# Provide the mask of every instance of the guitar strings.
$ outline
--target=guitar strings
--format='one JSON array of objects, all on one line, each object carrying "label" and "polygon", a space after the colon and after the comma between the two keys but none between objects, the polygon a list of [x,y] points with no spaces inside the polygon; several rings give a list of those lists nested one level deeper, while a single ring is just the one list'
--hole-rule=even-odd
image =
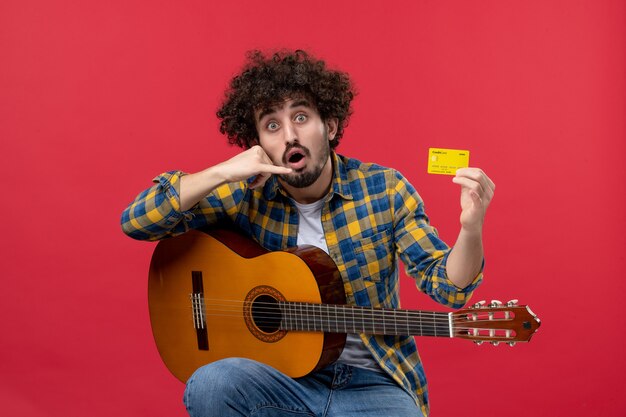
[{"label": "guitar strings", "polygon": [[[414,321],[394,323],[385,322],[383,327],[383,321],[364,322],[345,320],[316,321],[307,316],[288,321],[285,325],[281,320],[276,320],[280,315],[274,316],[255,316],[254,322],[258,326],[265,326],[274,327],[279,323],[278,330],[297,331],[320,331],[342,333],[355,333],[389,335],[436,336],[448,337],[450,333],[449,322],[440,322]],[[453,325],[452,330],[455,334],[459,332],[488,331],[492,330],[500,333],[512,329],[506,328],[480,327],[481,324],[493,323],[493,321],[471,321],[472,326]],[[243,314],[220,314],[208,313],[204,317],[217,317],[242,320]],[[510,340],[517,335],[513,333],[509,335],[496,334],[489,337],[504,340]],[[437,326],[438,335],[433,332]],[[475,336],[487,336],[482,333]]]},{"label": "guitar strings", "polygon": [[[259,302],[253,304],[255,308],[271,310],[279,310],[292,313],[298,313],[303,312],[311,314],[324,313],[328,314],[342,312],[349,314],[355,312],[358,314],[368,314],[372,315],[381,314],[392,316],[394,315],[407,314],[415,316],[423,316],[430,319],[434,316],[443,320],[448,321],[448,313],[442,312],[424,312],[401,309],[383,308],[374,308],[362,306],[324,304],[304,303],[267,303]],[[243,305],[234,305],[211,303],[201,305],[210,308],[214,310],[231,311],[235,312],[243,310]],[[215,307],[223,307],[220,309],[215,309]]]},{"label": "guitar strings", "polygon": [[[281,305],[287,308],[273,314],[280,315],[285,314],[306,317],[318,315],[326,313],[330,319],[330,314],[337,314],[337,310],[343,311],[345,315],[359,314],[364,318],[369,314],[373,318],[382,320],[382,317],[374,317],[382,314],[390,316],[389,319],[402,319],[405,317],[396,317],[400,315],[407,316],[414,319],[429,320],[449,323],[449,312],[419,311],[399,309],[377,308],[349,305],[321,304],[302,302],[264,302],[258,301],[253,303],[256,306],[265,306],[269,310],[281,309]],[[202,306],[211,308],[214,311],[241,313],[243,308],[245,301],[220,299],[204,299],[204,301],[217,301],[220,303],[211,303],[201,302]],[[454,312],[452,317],[453,321],[474,323],[483,321],[490,322],[501,320],[511,321],[512,317],[507,318],[475,319],[471,319],[466,316],[473,315],[477,316],[486,314],[490,311],[470,311],[460,314]],[[217,306],[226,307],[221,309],[212,308]],[[500,314],[506,311],[499,310]]]},{"label": "guitar strings", "polygon": [[[253,314],[254,319],[262,319],[273,320],[279,318],[285,318],[291,321],[315,321],[324,320],[328,322],[361,321],[365,320],[368,323],[380,324],[387,323],[393,324],[395,322],[400,323],[404,322],[409,318],[411,322],[449,324],[449,319],[425,318],[415,320],[415,317],[409,316],[385,319],[380,317],[362,316],[356,316],[346,315],[345,317],[333,315],[293,314],[278,312],[274,314],[267,313],[263,314]],[[239,314],[228,314],[232,311],[224,310],[209,310],[204,316],[217,316],[243,318],[242,311],[234,312]],[[512,320],[496,320],[457,320],[456,323],[467,323],[475,324],[501,322],[508,322]]]},{"label": "guitar strings", "polygon": [[[341,323],[347,331],[351,328],[356,332],[377,332],[377,328],[382,328],[384,332],[393,328],[398,335],[406,328],[408,334],[422,334],[434,330],[437,325],[443,333],[448,334],[450,321],[447,313],[413,311],[409,310],[372,310],[365,307],[354,306],[305,303],[301,304],[289,303],[287,311],[282,311],[277,303],[256,302],[255,305],[264,304],[270,306],[270,311],[258,312],[253,315],[256,325],[274,325],[278,322],[286,322],[287,327],[300,327],[296,330],[310,330],[319,326],[323,329],[324,326],[329,327],[333,325],[337,328]],[[242,309],[234,308],[210,309],[214,306],[232,307],[232,304],[243,305],[244,301],[211,299],[222,302],[230,302],[231,304],[208,304],[200,303],[204,308],[209,307],[208,312],[204,311],[204,316],[242,318]],[[503,320],[493,319],[485,320],[452,317],[453,331],[465,331],[476,330],[480,325]],[[332,318],[330,308],[366,313],[359,316],[350,314],[340,317],[335,314]],[[396,314],[391,315],[388,319],[375,315],[378,313],[399,311],[401,318]],[[323,306],[328,311],[322,311],[318,306]],[[194,309],[193,315],[200,315]],[[493,329],[499,331],[508,329]],[[491,330],[489,327],[483,330]]]},{"label": "guitar strings", "polygon": [[[345,317],[344,319],[336,317],[311,317],[311,315],[291,315],[287,320],[286,327],[297,327],[293,329],[282,328],[285,330],[324,330],[324,327],[329,328],[333,325],[336,330],[341,324],[347,332],[352,331],[358,333],[380,333],[380,328],[384,331],[394,329],[396,334],[404,334],[403,330],[407,330],[407,334],[418,335],[434,331],[434,327],[428,326],[440,326],[441,335],[446,337],[449,333],[449,320],[417,320],[413,317],[403,318],[403,321],[395,322],[383,321],[377,318],[372,321],[366,321],[372,317]],[[491,330],[498,331],[515,330],[506,328],[480,328],[481,324],[493,324],[495,320],[478,320],[474,321],[460,320],[453,323],[453,331]],[[254,315],[254,320],[257,325],[264,325],[273,326],[278,322],[283,322],[277,318],[284,318],[282,313],[278,312],[276,314],[266,315]],[[242,312],[238,310],[235,314],[217,314],[210,311],[204,316],[243,319]],[[229,312],[226,310],[216,310],[220,312]],[[511,334],[506,337],[511,339]],[[441,329],[442,324],[446,327]],[[406,319],[414,319],[409,321]]]}]

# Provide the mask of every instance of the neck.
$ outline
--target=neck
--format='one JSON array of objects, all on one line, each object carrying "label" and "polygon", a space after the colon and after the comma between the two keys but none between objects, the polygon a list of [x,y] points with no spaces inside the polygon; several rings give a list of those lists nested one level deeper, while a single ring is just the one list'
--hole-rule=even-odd
[{"label": "neck", "polygon": [[317,201],[324,197],[328,192],[332,183],[333,171],[333,167],[331,155],[329,155],[328,159],[320,175],[316,181],[308,187],[298,188],[291,186],[281,179],[279,178],[280,183],[293,199],[299,203],[305,204],[309,204]]}]

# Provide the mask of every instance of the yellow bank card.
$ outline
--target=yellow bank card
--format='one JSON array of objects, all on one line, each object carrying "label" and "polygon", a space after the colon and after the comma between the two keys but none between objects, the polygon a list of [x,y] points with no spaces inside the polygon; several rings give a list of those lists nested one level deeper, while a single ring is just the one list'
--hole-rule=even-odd
[{"label": "yellow bank card", "polygon": [[428,173],[433,174],[455,175],[457,169],[464,168],[469,166],[469,150],[461,150],[437,148],[429,148]]}]

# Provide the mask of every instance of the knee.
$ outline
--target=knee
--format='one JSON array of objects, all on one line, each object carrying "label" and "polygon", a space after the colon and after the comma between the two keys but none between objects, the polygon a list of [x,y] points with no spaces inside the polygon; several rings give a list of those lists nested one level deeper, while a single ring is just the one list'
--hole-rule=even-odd
[{"label": "knee", "polygon": [[187,389],[199,389],[222,390],[234,386],[245,368],[245,359],[235,358],[228,358],[208,364],[197,369],[187,381]]},{"label": "knee", "polygon": [[233,401],[237,402],[237,398],[245,401],[244,392],[244,386],[255,380],[254,374],[259,371],[263,365],[252,360],[240,358],[228,358],[203,366],[194,372],[187,382],[184,397],[185,404],[189,407],[194,405],[199,401],[205,405],[215,406],[226,401]]}]

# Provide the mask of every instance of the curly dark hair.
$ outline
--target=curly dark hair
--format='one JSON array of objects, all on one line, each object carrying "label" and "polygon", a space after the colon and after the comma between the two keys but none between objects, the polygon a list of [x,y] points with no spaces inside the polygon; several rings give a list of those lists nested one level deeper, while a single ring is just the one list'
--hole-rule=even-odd
[{"label": "curly dark hair", "polygon": [[220,132],[227,135],[229,143],[245,148],[250,148],[258,138],[255,122],[255,111],[259,109],[267,109],[275,106],[286,99],[303,96],[312,101],[320,115],[321,119],[325,121],[331,118],[338,118],[338,126],[335,138],[330,145],[334,149],[343,135],[344,128],[352,111],[351,102],[356,93],[350,81],[348,74],[327,68],[325,62],[315,58],[302,50],[290,51],[282,51],[267,55],[260,51],[254,50],[247,53],[247,61],[240,74],[234,77],[225,93],[224,101],[216,116],[221,120]]}]

